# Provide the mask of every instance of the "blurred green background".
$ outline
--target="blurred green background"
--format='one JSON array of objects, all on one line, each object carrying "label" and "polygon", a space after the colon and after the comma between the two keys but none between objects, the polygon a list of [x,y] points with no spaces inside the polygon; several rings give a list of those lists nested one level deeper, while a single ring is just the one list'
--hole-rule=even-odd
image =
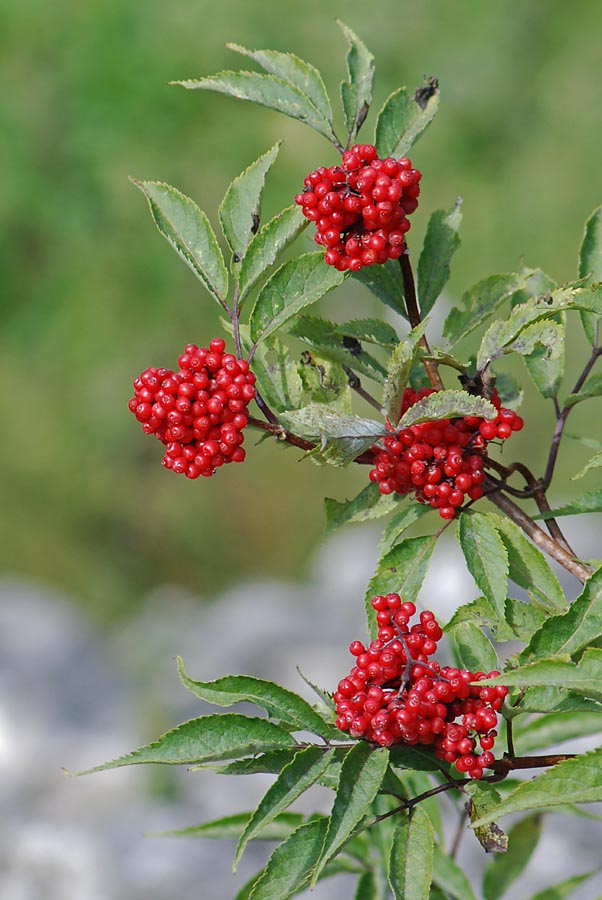
[{"label": "blurred green background", "polygon": [[[561,0],[489,0],[485,3],[414,0],[263,2],[164,0],[6,1],[0,5],[0,124],[2,317],[0,371],[3,404],[1,565],[4,571],[34,578],[67,591],[101,621],[130,610],[150,587],[170,581],[205,594],[249,574],[301,576],[323,530],[321,496],[349,497],[364,484],[365,472],[322,470],[266,443],[255,450],[247,437],[248,461],[192,483],[162,470],[158,445],[144,438],[127,409],[133,376],[150,364],[171,366],[187,341],[203,343],[218,332],[217,308],[154,228],[141,195],[128,183],[128,176],[168,181],[196,199],[212,218],[230,180],[278,139],[286,140],[265,192],[266,217],[288,204],[310,168],[334,161],[332,149],[322,138],[292,120],[230,98],[168,86],[170,80],[247,67],[224,43],[292,51],[319,66],[334,100],[344,71],[345,42],[334,21],[338,15],[362,37],[377,58],[374,110],[361,136],[371,138],[375,114],[390,91],[403,83],[414,89],[428,75],[438,75],[443,96],[439,116],[411,155],[424,174],[422,199],[410,237],[416,255],[430,211],[464,197],[463,247],[457,256],[448,294],[453,297],[486,274],[536,264],[560,281],[573,277],[584,219],[602,201],[599,55],[602,14],[599,0],[582,0],[576,7]],[[325,302],[330,316],[340,319],[374,309],[361,288],[345,286]]]}]

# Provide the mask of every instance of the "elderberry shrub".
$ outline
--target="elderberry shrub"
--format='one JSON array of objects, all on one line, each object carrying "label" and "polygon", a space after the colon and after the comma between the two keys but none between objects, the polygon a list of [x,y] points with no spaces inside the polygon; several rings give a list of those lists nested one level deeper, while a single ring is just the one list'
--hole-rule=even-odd
[{"label": "elderberry shrub", "polygon": [[135,396],[129,401],[129,409],[137,418],[146,434],[152,434],[167,447],[161,463],[176,474],[184,474],[192,480],[201,476],[210,477],[222,465],[233,462],[242,462],[245,458],[243,431],[248,421],[247,405],[255,396],[255,375],[250,371],[248,362],[225,352],[225,341],[217,337],[210,342],[209,348],[188,344],[178,359],[179,370],[175,372],[164,368],[147,368],[134,382]]},{"label": "elderberry shrub", "polygon": [[327,248],[324,257],[325,262],[341,271],[357,271],[366,266],[385,263],[389,259],[399,259],[405,248],[405,235],[411,226],[407,217],[417,209],[421,172],[413,168],[409,159],[378,158],[376,147],[361,143],[342,153],[341,166],[320,167],[305,178],[303,192],[295,196],[295,202],[302,207],[303,215],[316,224],[315,242]]},{"label": "elderberry shrub", "polygon": [[[374,467],[369,474],[370,481],[377,483],[382,494],[398,493],[403,494],[414,493],[419,502],[438,509],[442,519],[452,519],[467,497],[474,501],[483,495],[482,483],[485,479],[484,464],[488,442],[494,439],[505,440],[514,432],[523,429],[523,419],[512,410],[502,407],[498,394],[494,391],[491,401],[498,411],[496,418],[488,420],[474,416],[425,422],[403,429],[383,439],[384,448],[374,447]],[[402,415],[418,401],[437,391],[424,387],[417,392],[408,387],[403,394]]]},{"label": "elderberry shrub", "polygon": [[[390,593],[385,596],[377,595],[372,600],[378,626],[378,637],[367,646],[355,640],[349,648],[357,663],[349,675],[340,681],[334,697],[337,714],[336,726],[356,738],[362,738],[382,746],[397,744],[430,745],[437,757],[455,765],[456,769],[474,779],[481,779],[484,769],[493,766],[498,713],[508,692],[506,686],[480,687],[470,683],[499,675],[497,671],[482,673],[439,665],[432,657],[443,632],[431,611],[422,611],[419,623],[409,625],[417,610],[412,601],[403,602],[399,594]],[[478,740],[481,752],[476,751]]]}]

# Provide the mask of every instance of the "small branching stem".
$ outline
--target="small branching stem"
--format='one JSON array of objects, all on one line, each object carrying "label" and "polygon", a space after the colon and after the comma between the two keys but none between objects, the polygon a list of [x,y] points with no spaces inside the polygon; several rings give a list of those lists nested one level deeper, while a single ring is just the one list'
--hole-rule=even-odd
[{"label": "small branching stem", "polygon": [[343,369],[347,377],[348,383],[350,388],[383,416],[386,415],[385,411],[379,402],[364,388],[358,375],[349,367],[344,365]]},{"label": "small branching stem", "polygon": [[[399,261],[403,280],[405,305],[410,324],[413,329],[419,326],[422,321],[417,299],[414,277],[409,256],[407,252],[400,256]],[[432,387],[436,390],[443,390],[444,386],[438,371],[436,362],[432,359],[424,358],[422,361]],[[432,355],[427,338],[423,335],[418,343],[428,356]]]}]

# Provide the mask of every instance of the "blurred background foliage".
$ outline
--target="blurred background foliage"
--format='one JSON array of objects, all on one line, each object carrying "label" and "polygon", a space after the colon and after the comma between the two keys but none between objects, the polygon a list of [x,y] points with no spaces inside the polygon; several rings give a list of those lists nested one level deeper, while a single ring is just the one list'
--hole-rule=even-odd
[{"label": "blurred background foliage", "polygon": [[[293,52],[319,66],[335,103],[344,69],[345,43],[334,21],[338,15],[363,38],[376,57],[377,79],[373,113],[360,136],[369,141],[376,113],[391,90],[404,83],[413,89],[431,74],[440,79],[442,101],[439,115],[411,156],[424,175],[422,199],[409,240],[416,257],[430,212],[464,197],[463,249],[457,254],[447,296],[451,300],[484,275],[536,264],[560,281],[574,277],[584,219],[602,201],[599,55],[602,11],[598,0],[581,0],[577,8],[560,0],[473,3],[444,0],[308,0],[304,3],[164,0],[6,1],[0,5],[0,124],[2,313],[0,371],[3,404],[1,568],[65,589],[102,622],[131,609],[151,586],[174,582],[204,594],[248,574],[300,576],[323,530],[321,496],[351,497],[365,482],[366,471],[323,470],[267,443],[255,450],[249,433],[247,462],[193,483],[162,470],[159,447],[143,436],[127,409],[132,377],[149,364],[171,366],[188,340],[202,344],[218,332],[217,307],[157,233],[141,197],[127,176],[168,181],[196,199],[217,225],[216,209],[230,180],[279,138],[286,140],[265,192],[265,217],[288,205],[309,169],[335,161],[330,145],[297,122],[230,98],[168,86],[168,81],[249,66],[224,46],[226,41]],[[359,286],[346,284],[322,305],[339,320],[374,312],[373,301]],[[533,434],[547,441],[553,413],[545,409],[517,440],[533,449]],[[577,448],[569,470],[575,471],[589,453]],[[307,234],[296,246],[312,249]],[[579,338],[570,349],[581,356]]]}]

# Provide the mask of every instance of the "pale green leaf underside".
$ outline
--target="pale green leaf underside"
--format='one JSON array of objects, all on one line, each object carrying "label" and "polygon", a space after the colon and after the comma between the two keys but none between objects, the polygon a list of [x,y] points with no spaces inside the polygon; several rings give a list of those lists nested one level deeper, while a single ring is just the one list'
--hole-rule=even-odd
[{"label": "pale green leaf underside", "polygon": [[282,251],[293,242],[308,224],[299,206],[295,204],[287,208],[267,222],[252,239],[240,266],[239,275],[239,297],[241,303],[264,273],[273,265]]},{"label": "pale green leaf underside", "polygon": [[[244,812],[235,814],[195,826],[169,831],[161,832],[159,836],[188,837],[221,840],[238,840],[243,832],[252,814],[251,812]],[[282,812],[273,819],[254,835],[253,840],[282,841],[294,830],[302,824],[304,817],[301,813]]]},{"label": "pale green leaf underside", "polygon": [[324,404],[315,403],[298,410],[285,412],[281,418],[284,424],[296,434],[313,441],[317,442],[320,453],[326,460],[337,465],[346,465],[370,447],[380,438],[387,434],[386,428],[382,423],[352,415],[345,415],[337,412]]},{"label": "pale green leaf underside", "polygon": [[336,20],[348,42],[348,50],[346,55],[347,73],[347,81],[342,84],[341,93],[347,131],[352,142],[365,117],[372,100],[372,90],[374,75],[374,58],[360,38],[346,25],[342,21]]},{"label": "pale green leaf underside", "polygon": [[451,259],[460,245],[459,230],[462,218],[461,209],[461,198],[458,199],[450,211],[438,210],[431,215],[418,264],[417,278],[418,296],[421,314],[423,318],[431,310],[449,278]]},{"label": "pale green leaf underside", "polygon": [[476,396],[460,390],[447,390],[434,393],[417,402],[407,410],[399,422],[399,430],[426,421],[465,416],[478,416],[488,419],[495,418],[497,411],[489,401],[484,398]]}]

